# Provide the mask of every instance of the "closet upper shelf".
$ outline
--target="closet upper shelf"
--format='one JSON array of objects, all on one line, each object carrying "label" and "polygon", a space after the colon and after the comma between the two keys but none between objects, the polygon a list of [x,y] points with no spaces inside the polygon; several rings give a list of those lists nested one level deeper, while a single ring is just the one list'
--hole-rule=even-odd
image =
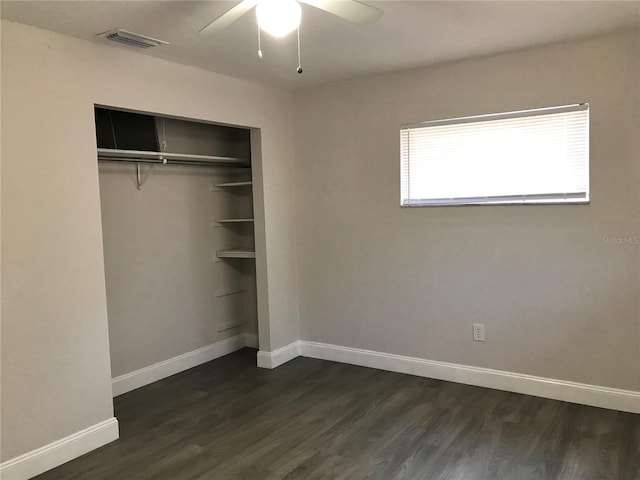
[{"label": "closet upper shelf", "polygon": [[216,156],[159,152],[102,148],[98,148],[98,161],[118,162],[166,164],[198,165],[203,166],[227,166],[250,167],[250,162],[245,159],[233,157]]}]

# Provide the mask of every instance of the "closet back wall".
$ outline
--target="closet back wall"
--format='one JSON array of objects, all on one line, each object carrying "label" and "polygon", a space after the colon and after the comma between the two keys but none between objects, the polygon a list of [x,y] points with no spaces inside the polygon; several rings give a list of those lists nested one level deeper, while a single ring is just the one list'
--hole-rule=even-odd
[{"label": "closet back wall", "polygon": [[[200,348],[245,331],[245,326],[217,332],[221,326],[244,319],[249,332],[257,333],[257,321],[255,307],[255,273],[252,260],[214,261],[212,257],[225,235],[253,234],[250,226],[236,232],[224,227],[211,226],[214,220],[228,215],[229,210],[251,211],[251,196],[235,195],[231,198],[223,192],[211,192],[211,185],[228,180],[229,169],[173,166],[158,167],[148,176],[141,190],[137,190],[135,183],[135,165],[100,164],[100,187],[112,376],[116,377]],[[243,289],[242,293],[225,296],[219,295]]]}]

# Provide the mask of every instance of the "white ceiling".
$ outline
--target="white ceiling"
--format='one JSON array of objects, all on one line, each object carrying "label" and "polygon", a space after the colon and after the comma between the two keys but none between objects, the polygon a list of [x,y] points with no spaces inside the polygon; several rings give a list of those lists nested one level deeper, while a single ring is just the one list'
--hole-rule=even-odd
[{"label": "white ceiling", "polygon": [[477,56],[482,56],[556,42],[592,36],[601,33],[640,26],[640,1],[367,1],[385,11],[383,17],[373,24],[357,25],[303,4],[301,32],[303,75],[296,75],[297,58],[295,33],[279,41],[262,34],[263,59],[257,57],[257,36],[255,16],[252,11],[223,31],[209,35],[197,34],[202,27],[237,3],[232,1],[4,1],[0,2],[1,18],[32,25],[96,42],[114,44],[96,37],[97,33],[116,28],[121,28],[168,41],[170,45],[148,50],[142,53],[253,81],[290,88],[340,81],[369,74],[393,71]]}]

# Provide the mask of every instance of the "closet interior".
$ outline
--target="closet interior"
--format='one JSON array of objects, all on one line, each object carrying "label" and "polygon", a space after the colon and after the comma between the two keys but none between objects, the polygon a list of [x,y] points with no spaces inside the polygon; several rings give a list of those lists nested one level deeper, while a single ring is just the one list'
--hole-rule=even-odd
[{"label": "closet interior", "polygon": [[250,129],[96,106],[95,115],[103,231],[103,238],[112,371],[112,377],[118,377],[185,354],[208,348],[226,339],[244,337],[248,343],[257,346],[257,307]]}]

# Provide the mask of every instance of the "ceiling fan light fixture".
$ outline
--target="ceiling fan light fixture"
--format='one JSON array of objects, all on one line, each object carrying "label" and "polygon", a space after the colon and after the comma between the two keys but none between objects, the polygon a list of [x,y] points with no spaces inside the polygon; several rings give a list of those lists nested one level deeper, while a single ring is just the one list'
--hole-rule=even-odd
[{"label": "ceiling fan light fixture", "polygon": [[301,18],[301,5],[295,0],[261,0],[256,7],[256,15],[258,24],[261,29],[274,37],[281,38],[292,32],[299,27]]}]

